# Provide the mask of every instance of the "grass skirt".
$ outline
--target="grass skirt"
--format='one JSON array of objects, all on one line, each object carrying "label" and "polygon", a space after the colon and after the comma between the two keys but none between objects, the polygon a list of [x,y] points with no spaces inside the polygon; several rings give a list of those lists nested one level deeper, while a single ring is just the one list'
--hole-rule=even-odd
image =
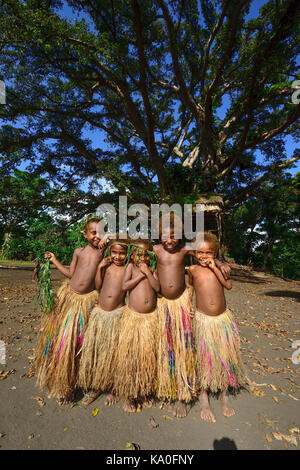
[{"label": "grass skirt", "polygon": [[196,354],[192,329],[191,320],[189,314],[189,296],[187,288],[180,297],[174,300],[163,298],[158,298],[158,378],[156,394],[159,399],[172,400],[178,400],[188,402],[192,400],[195,393],[196,369]]},{"label": "grass skirt", "polygon": [[244,381],[244,369],[240,354],[239,337],[239,332],[229,309],[217,316],[210,316],[197,311],[193,323],[194,333],[197,351],[197,364],[198,368],[197,381],[197,391],[208,390],[215,392],[226,390],[229,388],[238,389]]},{"label": "grass skirt", "polygon": [[69,285],[69,280],[66,280],[58,290],[52,313],[42,318],[42,328],[38,339],[38,343],[35,356],[35,366],[37,378],[37,384],[42,388],[47,387],[50,397],[64,398],[73,392],[77,383],[78,375],[79,358],[82,346],[84,333],[86,328],[90,313],[98,300],[99,293],[95,290],[87,294],[79,294],[74,292]]},{"label": "grass skirt", "polygon": [[116,359],[118,347],[119,331],[121,315],[123,311],[124,307],[115,310],[110,312],[105,311],[98,306],[96,306],[91,313],[87,329],[85,333],[80,361],[79,376],[79,385],[86,390],[90,389],[102,391],[109,391],[112,389],[116,372]]},{"label": "grass skirt", "polygon": [[156,341],[157,317],[157,310],[147,314],[135,312],[127,306],[124,309],[120,324],[116,374],[115,379],[114,393],[123,398],[129,400],[144,400],[154,395],[157,370]]}]

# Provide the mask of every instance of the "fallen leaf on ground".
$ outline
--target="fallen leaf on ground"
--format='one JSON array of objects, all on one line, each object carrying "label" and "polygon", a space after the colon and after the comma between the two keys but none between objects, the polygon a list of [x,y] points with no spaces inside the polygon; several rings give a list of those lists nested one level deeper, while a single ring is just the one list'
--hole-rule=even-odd
[{"label": "fallen leaf on ground", "polygon": [[99,414],[99,409],[98,408],[94,408],[94,411],[93,409],[92,414],[94,417],[97,416],[98,412]]},{"label": "fallen leaf on ground", "polygon": [[62,430],[67,431],[68,429],[68,427],[66,427]]},{"label": "fallen leaf on ground", "polygon": [[160,425],[155,422],[154,417],[152,417],[149,419],[149,424],[154,428],[156,428]]},{"label": "fallen leaf on ground", "polygon": [[272,442],[272,436],[270,434],[266,434],[265,436],[267,441],[270,442]]},{"label": "fallen leaf on ground", "polygon": [[287,395],[296,401],[299,401],[299,399],[290,394]]},{"label": "fallen leaf on ground", "polygon": [[32,434],[28,436],[28,439],[33,439],[34,438],[34,434]]},{"label": "fallen leaf on ground", "polygon": [[289,430],[291,434],[292,433],[293,434],[295,432],[299,434],[300,434],[300,429],[298,428],[293,428]]},{"label": "fallen leaf on ground", "polygon": [[277,390],[276,386],[272,385],[274,384],[269,384],[271,388],[275,391]]},{"label": "fallen leaf on ground", "polygon": [[265,392],[264,390],[260,390],[253,388],[252,387],[251,391],[253,394],[254,395],[258,397],[261,396],[265,396]]},{"label": "fallen leaf on ground", "polygon": [[133,442],[127,442],[126,445],[125,450],[140,450],[140,446],[137,443]]},{"label": "fallen leaf on ground", "polygon": [[285,435],[281,433],[274,433],[273,431],[272,435],[273,433],[274,438],[278,440],[283,440],[283,439],[288,442],[289,442],[295,446],[297,446],[297,438],[295,436],[291,435]]},{"label": "fallen leaf on ground", "polygon": [[162,415],[162,418],[167,421],[168,420],[173,420],[173,418],[167,415]]},{"label": "fallen leaf on ground", "polygon": [[269,420],[267,417],[266,420],[267,426],[271,426],[272,428],[277,422],[278,424],[278,420]]},{"label": "fallen leaf on ground", "polygon": [[4,371],[0,370],[0,380],[4,380],[8,376],[16,371],[15,369],[11,369],[11,370]]},{"label": "fallen leaf on ground", "polygon": [[37,401],[40,406],[42,407],[46,404],[43,398],[38,396],[34,397],[32,397],[33,399]]},{"label": "fallen leaf on ground", "polygon": [[279,403],[278,398],[274,396],[273,398],[276,403]]},{"label": "fallen leaf on ground", "polygon": [[142,405],[138,404],[136,410],[137,413],[140,413],[141,411],[141,406]]},{"label": "fallen leaf on ground", "polygon": [[0,438],[4,437],[5,435],[5,433],[0,432]]}]

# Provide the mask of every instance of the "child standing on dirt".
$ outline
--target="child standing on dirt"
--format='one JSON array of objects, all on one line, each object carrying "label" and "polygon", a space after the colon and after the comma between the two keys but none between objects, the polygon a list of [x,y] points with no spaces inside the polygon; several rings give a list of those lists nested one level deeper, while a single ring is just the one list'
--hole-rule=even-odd
[{"label": "child standing on dirt", "polygon": [[[162,297],[158,299],[158,370],[157,398],[175,402],[173,413],[176,417],[181,418],[185,417],[187,413],[186,403],[191,402],[195,395],[196,373],[196,355],[190,315],[192,308],[189,292],[185,282],[185,266],[184,257],[191,252],[182,241],[174,236],[176,217],[171,212],[169,222],[169,228],[163,229],[163,216],[160,221],[160,230],[161,244],[154,245],[154,251],[157,256],[157,270],[161,288]],[[229,266],[219,263],[226,276],[230,270]]]},{"label": "child standing on dirt", "polygon": [[98,299],[98,292],[95,287],[95,277],[99,262],[102,260],[108,234],[100,240],[99,235],[99,229],[103,234],[101,219],[92,218],[84,224],[83,234],[88,243],[85,247],[75,249],[69,269],[63,266],[56,258],[52,252],[46,252],[45,258],[49,258],[59,271],[68,278],[58,290],[52,312],[44,318],[41,332],[39,336],[36,353],[35,366],[37,373],[37,384],[42,388],[47,387],[50,397],[58,397],[61,403],[67,403],[73,400],[78,376],[78,367],[84,332],[86,328],[90,313]]},{"label": "child standing on dirt", "polygon": [[224,288],[231,289],[231,280],[225,280],[215,264],[215,258],[219,248],[219,243],[216,236],[209,232],[205,232],[202,240],[197,245],[195,256],[198,264],[189,267],[189,282],[196,294],[196,311],[193,323],[193,328],[197,354],[197,377],[196,386],[200,401],[202,419],[209,422],[216,422],[215,417],[210,408],[208,398],[208,391],[215,393],[221,392],[222,411],[224,416],[229,417],[236,413],[229,407],[228,402],[227,391],[230,387],[236,391],[244,380],[244,370],[240,355],[239,340],[239,333],[230,311],[226,306],[226,302],[224,294]]},{"label": "child standing on dirt", "polygon": [[112,239],[110,239],[107,251],[109,255],[104,258],[99,264],[95,281],[96,287],[100,292],[98,305],[92,310],[83,343],[79,374],[79,383],[85,390],[89,390],[85,395],[82,401],[82,405],[90,405],[102,392],[110,392],[107,396],[105,404],[109,406],[115,404],[119,398],[112,392],[114,381],[116,365],[116,359],[119,336],[120,319],[125,305],[125,299],[126,293],[122,289],[122,285],[124,274],[124,266],[126,259],[129,239],[120,238],[118,234]]},{"label": "child standing on dirt", "polygon": [[160,288],[157,273],[150,270],[150,256],[154,257],[150,240],[136,240],[133,246],[132,261],[127,265],[122,286],[124,292],[129,291],[129,297],[128,304],[124,309],[120,324],[117,365],[116,370],[114,387],[117,395],[124,399],[123,410],[130,413],[137,411],[137,401],[146,407],[152,406],[152,398],[155,392],[155,386],[157,369],[156,342],[157,316],[157,294]]}]

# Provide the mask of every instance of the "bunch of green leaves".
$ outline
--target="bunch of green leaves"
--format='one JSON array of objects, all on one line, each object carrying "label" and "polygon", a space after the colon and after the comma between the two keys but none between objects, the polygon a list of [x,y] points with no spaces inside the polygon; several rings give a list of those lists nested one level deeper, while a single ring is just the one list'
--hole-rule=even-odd
[{"label": "bunch of green leaves", "polygon": [[157,261],[157,257],[155,253],[141,246],[132,243],[128,245],[127,256],[126,263],[126,267],[130,261],[135,250],[137,255],[139,259],[143,253],[144,255],[144,252],[147,252],[149,256],[149,266],[152,271],[156,268]]},{"label": "bunch of green leaves", "polygon": [[40,270],[39,271],[39,287],[37,296],[36,303],[40,302],[43,313],[51,312],[53,306],[54,300],[54,295],[53,290],[51,285],[50,266],[50,259],[49,258],[45,259],[39,259]]}]

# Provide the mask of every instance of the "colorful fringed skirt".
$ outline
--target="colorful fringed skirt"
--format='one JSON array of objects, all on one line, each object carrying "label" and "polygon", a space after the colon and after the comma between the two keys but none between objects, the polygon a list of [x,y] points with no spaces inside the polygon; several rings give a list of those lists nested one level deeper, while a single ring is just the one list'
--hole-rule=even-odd
[{"label": "colorful fringed skirt", "polygon": [[86,329],[90,313],[98,300],[99,293],[95,290],[87,294],[79,294],[73,291],[69,284],[69,280],[66,280],[58,290],[54,306],[51,313],[42,319],[42,327],[39,335],[35,358],[35,367],[37,379],[37,384],[42,390],[45,386],[49,392],[48,397],[66,398],[73,393],[78,381],[79,358],[81,351],[85,329]]},{"label": "colorful fringed skirt", "polygon": [[80,362],[79,375],[79,385],[86,390],[90,389],[97,390],[102,392],[109,391],[113,388],[114,380],[116,373],[116,363],[118,347],[120,320],[124,307],[111,311],[106,311],[97,306],[95,306],[91,313],[88,325],[84,337]]},{"label": "colorful fringed skirt", "polygon": [[120,323],[120,327],[118,349],[114,389],[115,394],[127,400],[139,400],[143,401],[154,395],[157,372],[157,365],[156,344],[157,338],[156,334],[157,330],[157,309],[150,313],[138,313],[126,306],[124,309]]},{"label": "colorful fringed skirt", "polygon": [[196,311],[193,323],[193,328],[197,352],[197,391],[208,390],[215,392],[226,390],[230,387],[237,390],[245,382],[243,364],[241,359],[239,333],[230,311],[228,308],[225,312],[217,316],[210,316]]},{"label": "colorful fringed skirt", "polygon": [[158,378],[156,390],[157,398],[170,401],[177,400],[188,402],[192,400],[195,394],[196,368],[196,354],[190,315],[189,314],[189,294],[187,288],[179,298],[172,300],[163,297],[158,299]]}]

